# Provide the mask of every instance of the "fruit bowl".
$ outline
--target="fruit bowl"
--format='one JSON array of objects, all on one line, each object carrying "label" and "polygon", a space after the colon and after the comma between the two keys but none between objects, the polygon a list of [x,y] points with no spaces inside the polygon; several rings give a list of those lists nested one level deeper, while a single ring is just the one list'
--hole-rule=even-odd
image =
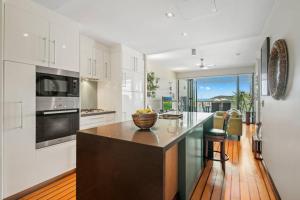
[{"label": "fruit bowl", "polygon": [[141,129],[151,129],[149,128],[153,127],[157,120],[157,113],[151,112],[153,113],[138,113],[132,114],[132,118],[135,125]]}]

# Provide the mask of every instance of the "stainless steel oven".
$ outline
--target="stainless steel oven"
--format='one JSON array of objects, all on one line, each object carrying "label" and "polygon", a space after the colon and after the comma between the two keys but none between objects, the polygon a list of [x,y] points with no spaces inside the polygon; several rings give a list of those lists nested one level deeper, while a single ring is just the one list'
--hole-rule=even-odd
[{"label": "stainless steel oven", "polygon": [[37,67],[36,70],[36,147],[37,149],[57,144],[76,139],[76,131],[79,130],[79,119],[80,115],[79,110],[79,73],[42,67]]}]

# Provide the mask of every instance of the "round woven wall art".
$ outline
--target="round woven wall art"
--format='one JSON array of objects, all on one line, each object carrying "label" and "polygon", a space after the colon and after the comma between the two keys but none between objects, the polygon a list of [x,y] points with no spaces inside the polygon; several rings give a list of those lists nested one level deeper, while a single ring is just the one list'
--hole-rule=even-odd
[{"label": "round woven wall art", "polygon": [[284,97],[285,96],[288,79],[288,70],[289,66],[288,57],[288,51],[287,46],[285,40],[281,39],[275,42],[272,47],[269,60],[268,71],[268,79],[269,91],[271,95],[273,98],[278,100]]}]

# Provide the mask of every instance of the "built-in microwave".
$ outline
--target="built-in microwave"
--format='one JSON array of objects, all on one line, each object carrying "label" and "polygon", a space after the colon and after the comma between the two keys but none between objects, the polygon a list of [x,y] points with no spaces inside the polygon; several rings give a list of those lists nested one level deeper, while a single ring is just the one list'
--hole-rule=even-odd
[{"label": "built-in microwave", "polygon": [[80,88],[79,73],[77,72],[70,71],[64,70],[51,68],[38,66],[36,68],[36,96],[39,97],[79,97],[79,86]]}]

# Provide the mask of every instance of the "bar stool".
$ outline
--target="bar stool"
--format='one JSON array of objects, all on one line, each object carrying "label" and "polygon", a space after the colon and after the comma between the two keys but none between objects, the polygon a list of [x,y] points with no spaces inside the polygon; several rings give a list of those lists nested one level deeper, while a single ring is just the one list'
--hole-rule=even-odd
[{"label": "bar stool", "polygon": [[[225,152],[225,141],[227,137],[227,134],[225,130],[219,129],[215,129],[213,128],[206,132],[205,133],[204,137],[205,145],[205,159],[207,160],[220,161],[222,164],[222,168],[225,173],[225,162],[229,160],[229,158]],[[217,151],[213,150],[213,152],[220,153],[220,155],[221,159],[215,159],[213,154],[212,157],[209,157],[208,154],[208,143],[211,142],[214,144],[214,142],[219,142],[221,146],[221,151]]]}]

